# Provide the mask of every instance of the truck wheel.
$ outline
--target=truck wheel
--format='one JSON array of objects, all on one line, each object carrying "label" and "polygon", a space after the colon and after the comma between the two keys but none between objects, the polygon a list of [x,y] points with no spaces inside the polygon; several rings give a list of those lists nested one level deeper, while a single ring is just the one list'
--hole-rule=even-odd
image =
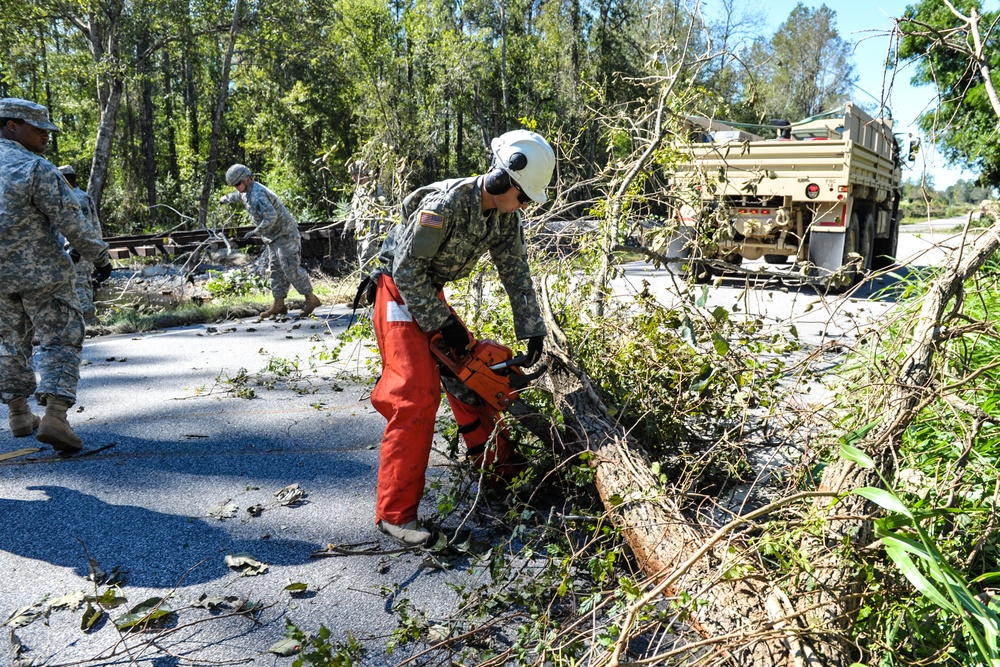
[{"label": "truck wheel", "polygon": [[861,257],[860,262],[858,265],[859,278],[862,278],[870,272],[874,255],[875,231],[874,216],[870,213],[865,216],[863,220],[860,220],[858,253]]},{"label": "truck wheel", "polygon": [[880,239],[876,238],[874,242],[872,262],[872,269],[877,271],[889,268],[895,264],[898,248],[899,221],[898,214],[892,218],[890,225],[890,229],[888,238]]},{"label": "truck wheel", "polygon": [[874,240],[874,229],[871,223],[871,216],[867,216],[863,225],[859,219],[856,213],[852,213],[849,225],[845,231],[843,249],[841,261],[841,269],[832,274],[836,277],[827,281],[827,292],[831,294],[840,294],[857,284],[870,267]]}]

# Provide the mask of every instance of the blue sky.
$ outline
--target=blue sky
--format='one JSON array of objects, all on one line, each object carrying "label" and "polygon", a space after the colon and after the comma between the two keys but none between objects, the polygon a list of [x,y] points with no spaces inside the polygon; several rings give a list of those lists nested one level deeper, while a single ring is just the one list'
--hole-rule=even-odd
[{"label": "blue sky", "polygon": [[[819,7],[824,4],[837,13],[838,30],[842,38],[855,46],[854,59],[859,78],[855,101],[870,106],[881,96],[883,88],[883,64],[889,48],[889,33],[893,27],[892,17],[902,14],[908,5],[916,4],[914,0],[861,0],[821,1],[803,0],[802,4],[808,7]],[[916,87],[909,85],[914,68],[906,67],[895,72],[895,78],[891,80],[890,103],[896,131],[911,131],[917,134],[916,119],[923,112],[935,106],[933,90],[927,86]],[[976,174],[947,166],[943,157],[937,153],[929,141],[923,140],[922,152],[910,171],[904,171],[904,178],[919,179],[924,168],[932,176],[935,188],[942,189],[958,180],[975,178]],[[755,4],[750,0],[743,0],[755,12],[767,12],[767,36],[772,35],[797,4],[797,0],[770,0],[766,3]],[[707,12],[712,18],[720,9],[718,0],[704,0]],[[985,10],[996,10],[998,0],[983,0]],[[890,86],[890,79],[886,76],[885,87]]]}]

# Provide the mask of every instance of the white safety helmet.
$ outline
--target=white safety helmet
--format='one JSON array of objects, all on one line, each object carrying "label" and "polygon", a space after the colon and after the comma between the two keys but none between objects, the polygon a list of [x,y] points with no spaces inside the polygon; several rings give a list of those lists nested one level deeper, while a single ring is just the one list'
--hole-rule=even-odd
[{"label": "white safety helmet", "polygon": [[249,168],[242,164],[237,163],[233,165],[227,170],[226,177],[226,181],[228,185],[234,187],[239,183],[248,178],[252,178],[252,173]]},{"label": "white safety helmet", "polygon": [[492,140],[491,146],[496,166],[505,171],[529,198],[538,203],[544,203],[548,200],[545,190],[551,179],[555,165],[554,151],[544,137],[534,132],[522,129],[508,132]]}]

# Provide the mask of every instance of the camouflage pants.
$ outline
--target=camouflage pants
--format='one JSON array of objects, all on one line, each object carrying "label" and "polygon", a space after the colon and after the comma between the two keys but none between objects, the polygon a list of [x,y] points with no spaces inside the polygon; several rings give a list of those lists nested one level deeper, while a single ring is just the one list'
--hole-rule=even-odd
[{"label": "camouflage pants", "polygon": [[80,259],[75,265],[76,276],[75,279],[75,289],[83,313],[86,318],[96,313],[96,309],[93,301],[93,275],[95,268],[93,263],[88,260]]},{"label": "camouflage pants", "polygon": [[[74,286],[67,282],[14,293],[0,293],[0,398],[5,404],[12,398],[29,396],[34,393],[38,404],[43,406],[50,396],[75,403],[84,334],[84,321]],[[33,341],[36,337],[39,345],[39,373],[41,380],[37,383],[33,365]]]},{"label": "camouflage pants", "polygon": [[268,244],[269,260],[269,273],[272,296],[276,299],[283,299],[287,297],[291,285],[302,295],[305,296],[313,291],[311,282],[306,271],[300,266],[301,256],[301,242],[299,238],[289,238],[285,237],[276,239]]}]

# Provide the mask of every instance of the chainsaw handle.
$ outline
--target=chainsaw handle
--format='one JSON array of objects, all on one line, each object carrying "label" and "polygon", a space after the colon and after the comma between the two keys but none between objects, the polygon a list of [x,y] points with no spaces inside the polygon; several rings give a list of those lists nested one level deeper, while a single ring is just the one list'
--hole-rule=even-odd
[{"label": "chainsaw handle", "polygon": [[499,363],[488,367],[494,372],[508,369],[512,367],[521,367],[527,360],[527,354],[520,354],[518,355]]}]

